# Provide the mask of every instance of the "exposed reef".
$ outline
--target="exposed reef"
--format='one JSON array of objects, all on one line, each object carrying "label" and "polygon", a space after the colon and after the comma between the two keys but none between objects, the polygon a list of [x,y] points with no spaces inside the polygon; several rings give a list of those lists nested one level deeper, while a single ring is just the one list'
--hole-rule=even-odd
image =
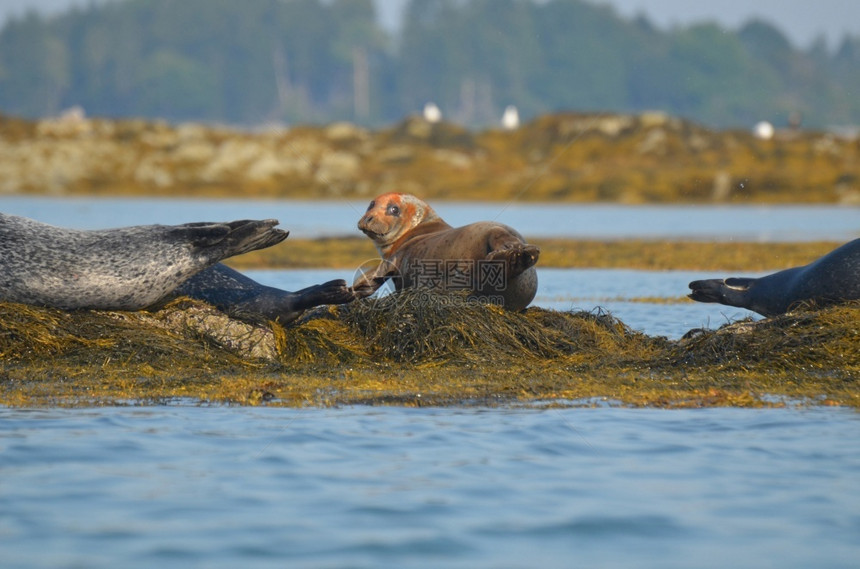
[{"label": "exposed reef", "polygon": [[514,131],[492,130],[473,132],[449,123],[430,123],[413,116],[389,128],[372,131],[347,123],[318,126],[279,127],[251,132],[223,127],[133,120],[88,119],[75,115],[33,122],[0,116],[0,194],[26,193],[56,195],[151,195],[202,197],[341,198],[365,199],[388,191],[410,192],[428,200],[449,199],[636,203],[860,203],[860,141],[823,132],[789,130],[764,141],[745,131],[715,131],[658,112],[635,115],[558,114],[540,117]]},{"label": "exposed reef", "polygon": [[407,291],[338,307],[316,308],[292,326],[234,320],[204,304],[182,299],[154,312],[64,311],[0,302],[0,404],[12,406],[146,404],[185,399],[201,403],[312,406],[359,404],[447,405],[478,404],[531,404],[576,405],[604,401],[633,406],[746,406],[779,405],[791,402],[860,406],[860,333],[857,302],[820,310],[810,307],[775,318],[734,323],[715,330],[695,330],[679,341],[644,335],[603,312],[560,312],[533,307],[520,314],[469,302],[463,297]]}]

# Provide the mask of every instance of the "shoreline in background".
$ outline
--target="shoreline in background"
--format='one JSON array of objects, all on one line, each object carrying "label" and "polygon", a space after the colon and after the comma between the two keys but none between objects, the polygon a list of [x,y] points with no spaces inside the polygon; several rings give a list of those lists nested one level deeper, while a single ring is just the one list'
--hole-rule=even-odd
[{"label": "shoreline in background", "polygon": [[[744,271],[758,272],[784,269],[790,267],[804,265],[829,252],[843,243],[829,241],[764,243],[758,242],[729,242],[646,240],[594,240],[549,238],[528,240],[542,249],[537,268],[612,268],[637,270]],[[344,237],[344,238],[298,239],[289,238],[282,245],[249,253],[226,260],[227,264],[239,269],[270,269],[313,268],[353,269],[380,256],[371,241],[363,237]]]},{"label": "shoreline in background", "polygon": [[370,130],[345,122],[321,126],[278,127],[254,133],[194,123],[171,125],[162,121],[90,119],[76,114],[32,122],[0,114],[0,195],[95,196],[128,196],[255,199],[367,200],[388,190],[413,193],[427,200],[461,200],[529,203],[678,204],[860,204],[860,140],[819,131],[779,130],[766,138],[738,130],[716,131],[658,111],[633,115],[568,113],[542,116],[514,130],[470,131],[453,123],[431,122],[414,115],[386,129]]}]

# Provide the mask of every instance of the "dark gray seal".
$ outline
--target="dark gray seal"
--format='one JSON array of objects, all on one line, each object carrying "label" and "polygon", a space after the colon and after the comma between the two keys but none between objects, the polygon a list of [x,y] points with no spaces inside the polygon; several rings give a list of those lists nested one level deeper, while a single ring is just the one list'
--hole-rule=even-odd
[{"label": "dark gray seal", "polygon": [[260,318],[286,324],[296,319],[307,309],[325,304],[343,304],[354,300],[355,296],[348,286],[345,280],[335,280],[305,288],[295,292],[291,292],[263,285],[233,269],[222,264],[217,264],[200,272],[184,282],[173,293],[177,296],[187,296],[205,301],[233,316],[247,320],[256,320]]},{"label": "dark gray seal", "polygon": [[807,265],[788,269],[759,278],[735,278],[692,281],[689,286],[692,291],[689,298],[702,302],[712,302],[749,309],[765,316],[775,316],[789,311],[794,307],[805,302],[811,302],[820,307],[846,301],[860,299],[860,239],[855,239]]},{"label": "dark gray seal", "polygon": [[295,318],[306,308],[320,304],[346,302],[354,298],[344,281],[334,281],[293,293],[264,286],[219,263],[225,258],[281,243],[289,233],[276,228],[277,220],[243,220],[224,223],[192,223],[173,226],[151,225],[89,231],[56,227],[26,218],[0,213],[0,300],[67,309],[138,310],[157,306],[177,296],[185,295],[209,302],[223,309],[233,309],[242,314],[287,322]]}]

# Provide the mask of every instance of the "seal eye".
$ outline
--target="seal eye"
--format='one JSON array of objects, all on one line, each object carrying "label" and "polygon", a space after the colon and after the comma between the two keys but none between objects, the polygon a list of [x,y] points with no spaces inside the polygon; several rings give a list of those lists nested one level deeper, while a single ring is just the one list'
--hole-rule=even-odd
[{"label": "seal eye", "polygon": [[388,215],[395,216],[399,216],[400,212],[400,208],[393,204],[389,204],[386,210],[386,214]]},{"label": "seal eye", "polygon": [[375,205],[375,201],[371,201],[367,209],[367,211],[370,211]]}]

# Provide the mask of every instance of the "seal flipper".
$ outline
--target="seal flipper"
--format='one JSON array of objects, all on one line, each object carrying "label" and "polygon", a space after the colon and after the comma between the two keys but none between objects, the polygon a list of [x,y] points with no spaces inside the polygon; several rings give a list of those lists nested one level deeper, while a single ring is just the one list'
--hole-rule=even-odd
[{"label": "seal flipper", "polygon": [[354,281],[350,291],[354,299],[361,299],[370,296],[383,286],[387,280],[392,279],[394,282],[396,291],[403,289],[403,278],[397,265],[383,258],[380,263],[372,271],[364,272],[361,267],[357,271],[357,276]]},{"label": "seal flipper", "polygon": [[308,287],[295,292],[296,298],[293,304],[293,309],[302,310],[322,305],[335,304],[344,304],[355,300],[355,295],[347,284],[345,280],[337,279],[321,284]]},{"label": "seal flipper", "polygon": [[174,292],[174,296],[186,296],[207,302],[235,317],[250,321],[273,320],[286,324],[298,318],[306,309],[325,304],[343,304],[354,300],[355,296],[349,288],[345,280],[334,280],[320,285],[316,285],[294,292],[287,291],[261,284],[231,268],[219,263],[200,272],[182,283]]},{"label": "seal flipper", "polygon": [[688,285],[692,292],[687,296],[693,300],[708,303],[719,303],[739,307],[747,307],[749,303],[748,293],[752,285],[758,279],[748,278],[730,278],[726,279],[712,279],[693,281]]},{"label": "seal flipper", "polygon": [[521,274],[536,264],[540,254],[540,250],[537,246],[517,243],[508,247],[490,252],[487,256],[487,260],[493,261],[504,260],[506,264],[509,279],[513,278]]},{"label": "seal flipper", "polygon": [[241,220],[225,223],[193,223],[181,225],[172,229],[172,233],[183,237],[189,240],[192,246],[199,249],[199,253],[209,257],[215,262],[247,252],[272,246],[286,239],[289,233],[274,227],[280,222],[274,219],[265,220]]},{"label": "seal flipper", "polygon": [[231,306],[223,307],[228,313],[240,318],[257,320],[261,317],[285,325],[295,320],[303,314],[305,310],[318,306],[332,304],[344,304],[355,300],[355,296],[348,286],[345,280],[334,280],[318,285],[313,285],[295,292],[290,292],[258,284],[255,295]]}]

